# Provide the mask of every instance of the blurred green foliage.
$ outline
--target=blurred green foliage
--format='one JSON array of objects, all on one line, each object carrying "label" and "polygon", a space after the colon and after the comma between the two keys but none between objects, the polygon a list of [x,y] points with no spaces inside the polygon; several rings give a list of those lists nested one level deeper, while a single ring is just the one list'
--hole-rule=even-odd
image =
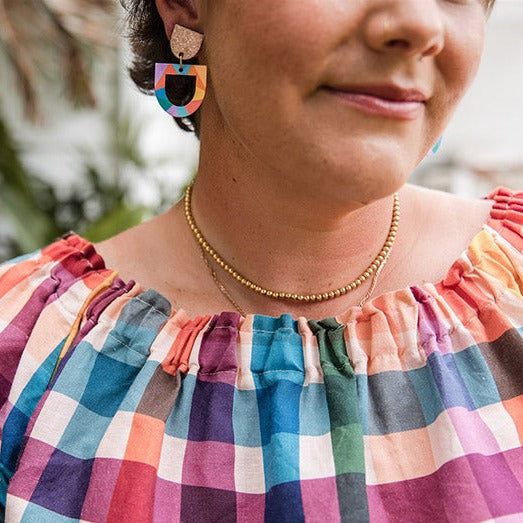
[{"label": "blurred green foliage", "polygon": [[53,188],[28,173],[21,160],[21,155],[3,119],[0,117],[0,219],[6,220],[12,229],[12,234],[4,234],[0,236],[0,247],[7,256],[16,255],[32,250],[58,235],[60,230],[53,220],[53,207],[57,206],[58,202],[54,194]]},{"label": "blurred green foliage", "polygon": [[25,167],[20,147],[15,143],[5,123],[0,116],[0,218],[9,231],[0,232],[0,251],[5,259],[29,252],[51,242],[59,236],[73,229],[93,242],[99,241],[139,223],[152,214],[153,210],[140,205],[130,203],[129,192],[130,188],[120,175],[121,169],[133,170],[136,176],[145,176],[147,163],[140,154],[138,125],[133,127],[129,120],[120,121],[116,120],[113,138],[106,146],[105,157],[114,168],[112,173],[104,172],[104,167],[97,165],[94,157],[85,151],[82,164],[74,176],[81,179],[81,183],[64,197],[53,183],[45,181]]}]

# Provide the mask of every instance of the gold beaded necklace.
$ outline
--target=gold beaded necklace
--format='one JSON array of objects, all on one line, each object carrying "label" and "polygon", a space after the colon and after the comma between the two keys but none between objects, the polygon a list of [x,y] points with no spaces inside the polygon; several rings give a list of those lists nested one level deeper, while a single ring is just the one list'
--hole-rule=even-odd
[{"label": "gold beaded necklace", "polygon": [[[192,183],[186,188],[184,207],[186,220],[191,231],[202,252],[204,260],[210,269],[214,279],[220,289],[225,288],[218,279],[214,271],[208,262],[206,255],[210,257],[216,264],[244,286],[259,294],[273,299],[313,303],[334,299],[353,291],[359,287],[366,281],[374,275],[371,288],[362,301],[363,303],[368,300],[376,285],[378,276],[388,259],[397,234],[400,218],[399,194],[395,192],[391,223],[388,235],[379,253],[363,273],[351,282],[339,288],[322,293],[301,294],[271,290],[263,287],[242,276],[239,272],[223,259],[207,241],[196,224],[192,212],[191,200],[192,194]],[[238,310],[236,303],[231,300],[230,294],[227,290],[226,296]]]}]

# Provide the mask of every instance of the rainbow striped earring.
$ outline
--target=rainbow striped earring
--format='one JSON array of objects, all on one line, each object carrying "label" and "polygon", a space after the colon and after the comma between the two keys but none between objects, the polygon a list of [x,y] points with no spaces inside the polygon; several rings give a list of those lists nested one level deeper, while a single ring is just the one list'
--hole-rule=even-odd
[{"label": "rainbow striped earring", "polygon": [[[172,53],[179,59],[179,64],[167,63],[155,63],[155,91],[156,97],[159,103],[164,110],[173,117],[180,118],[186,117],[192,114],[198,110],[202,103],[205,95],[207,82],[207,67],[203,65],[184,64],[183,60],[189,60],[197,55],[203,42],[203,35],[179,25],[175,25],[170,41]],[[168,76],[180,77],[181,76],[194,76],[196,79],[196,86],[194,95],[190,102],[185,105],[181,106],[173,104],[166,95],[166,80]]]}]

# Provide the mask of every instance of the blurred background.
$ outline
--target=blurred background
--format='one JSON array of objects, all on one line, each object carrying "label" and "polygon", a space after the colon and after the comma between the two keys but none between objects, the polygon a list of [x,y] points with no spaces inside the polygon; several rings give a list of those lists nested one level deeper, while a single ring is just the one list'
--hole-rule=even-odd
[{"label": "blurred background", "polygon": [[[140,94],[127,77],[126,68],[129,58],[121,9],[114,0],[0,0],[0,261],[41,247],[65,232],[74,230],[93,241],[98,241],[164,210],[177,201],[197,165],[198,143],[194,137],[179,130],[170,117],[161,110],[154,98]],[[523,182],[523,0],[499,0],[489,22],[485,54],[478,78],[446,132],[439,153],[423,162],[412,177],[414,183],[469,196],[485,196],[498,184],[523,189]]]}]

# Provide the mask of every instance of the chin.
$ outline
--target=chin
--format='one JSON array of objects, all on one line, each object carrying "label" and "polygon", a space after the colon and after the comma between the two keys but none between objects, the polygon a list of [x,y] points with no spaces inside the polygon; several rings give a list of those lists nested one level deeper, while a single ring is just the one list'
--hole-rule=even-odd
[{"label": "chin", "polygon": [[367,204],[388,196],[400,190],[403,185],[407,182],[409,177],[416,166],[416,161],[408,161],[407,156],[402,156],[395,152],[374,149],[371,154],[362,147],[359,154],[345,154],[344,161],[339,163],[337,167],[333,166],[333,175],[331,179],[335,181],[333,185],[336,189],[336,198],[350,198],[363,204]]}]

